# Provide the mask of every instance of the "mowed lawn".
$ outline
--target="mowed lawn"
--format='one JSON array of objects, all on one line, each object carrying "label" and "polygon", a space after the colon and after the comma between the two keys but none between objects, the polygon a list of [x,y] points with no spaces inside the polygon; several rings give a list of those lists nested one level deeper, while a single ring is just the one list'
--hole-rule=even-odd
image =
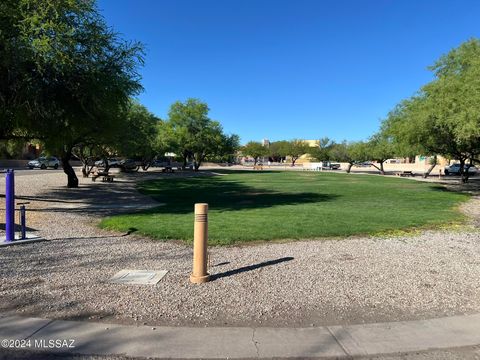
[{"label": "mowed lawn", "polygon": [[148,194],[164,205],[143,212],[106,218],[101,223],[102,227],[123,231],[135,231],[159,240],[179,239],[191,242],[193,238],[193,209],[196,202],[209,203],[209,244],[228,244],[261,240],[292,239],[304,239],[328,237],[341,237],[359,234],[369,234],[418,227],[433,227],[442,224],[460,221],[464,218],[457,209],[459,204],[468,199],[467,195],[446,191],[437,185],[404,179],[369,175],[360,175],[320,172],[269,172],[223,171],[221,176],[180,178],[164,178],[140,184],[139,189],[143,194]]}]

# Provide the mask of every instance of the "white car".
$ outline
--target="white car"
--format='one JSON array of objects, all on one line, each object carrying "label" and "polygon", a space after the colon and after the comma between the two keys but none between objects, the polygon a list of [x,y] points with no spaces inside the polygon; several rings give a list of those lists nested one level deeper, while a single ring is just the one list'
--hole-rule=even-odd
[{"label": "white car", "polygon": [[[114,167],[118,167],[120,164],[121,160],[114,158],[108,158],[107,161],[110,168]],[[104,161],[105,159],[102,159],[95,162],[95,166],[102,168],[106,167],[105,166]]]},{"label": "white car", "polygon": [[[458,175],[460,171],[460,164],[456,163],[451,165],[444,168],[444,171],[445,175],[454,175],[452,174]],[[468,174],[471,175],[477,174],[478,170],[475,166],[471,165],[464,165],[464,171],[465,173],[468,169]]]},{"label": "white car", "polygon": [[49,167],[51,167],[55,169],[58,169],[60,162],[56,157],[50,156],[52,157],[40,157],[34,160],[30,161],[29,161],[27,166],[31,169],[35,168],[46,169]]}]

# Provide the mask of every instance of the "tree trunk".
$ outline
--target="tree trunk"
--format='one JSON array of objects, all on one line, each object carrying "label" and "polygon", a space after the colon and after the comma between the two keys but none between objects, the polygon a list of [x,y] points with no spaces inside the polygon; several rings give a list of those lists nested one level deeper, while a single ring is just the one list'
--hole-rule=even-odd
[{"label": "tree trunk", "polygon": [[108,160],[108,158],[103,158],[103,163],[104,167],[103,171],[107,173],[108,173],[108,172],[110,168],[110,164]]},{"label": "tree trunk", "polygon": [[381,161],[379,162],[380,166],[381,167],[379,167],[373,163],[371,163],[372,166],[376,168],[376,169],[380,171],[381,175],[385,175],[385,174],[383,166],[383,161]]},{"label": "tree trunk", "polygon": [[254,165],[255,167],[258,161],[258,157],[254,157]]},{"label": "tree trunk", "polygon": [[353,165],[353,163],[349,163],[348,167],[347,168],[346,172],[349,173],[351,172],[351,169]]},{"label": "tree trunk", "polygon": [[424,178],[426,179],[430,174],[433,169],[433,168],[437,165],[434,164],[430,165],[430,166],[424,174],[423,177]]},{"label": "tree trunk", "polygon": [[82,175],[84,178],[88,177],[87,164],[88,163],[84,162],[82,164]]},{"label": "tree trunk", "polygon": [[67,182],[67,187],[70,188],[78,188],[78,184],[79,182],[77,177],[73,168],[69,163],[72,153],[71,154],[72,149],[70,147],[68,150],[64,152],[61,159],[62,163],[63,170],[64,172],[67,176],[68,181]]},{"label": "tree trunk", "polygon": [[433,171],[433,169],[437,164],[437,155],[435,155],[433,159],[433,161],[431,165],[427,171],[424,175],[423,177],[426,178],[430,175],[431,171]]},{"label": "tree trunk", "polygon": [[141,167],[143,171],[147,171],[151,165],[153,161],[153,159],[142,159]]},{"label": "tree trunk", "polygon": [[92,160],[87,158],[88,159],[81,159],[82,161],[82,176],[85,178],[89,177],[89,174],[92,172],[94,165],[89,166],[88,164]]},{"label": "tree trunk", "polygon": [[194,162],[194,171],[198,171],[201,164],[204,159],[204,156],[201,154],[194,154],[193,158]]},{"label": "tree trunk", "polygon": [[469,179],[469,175],[468,170],[466,172],[464,168],[465,166],[465,159],[461,158],[460,161],[460,166],[459,173],[461,177],[461,183],[467,183]]}]

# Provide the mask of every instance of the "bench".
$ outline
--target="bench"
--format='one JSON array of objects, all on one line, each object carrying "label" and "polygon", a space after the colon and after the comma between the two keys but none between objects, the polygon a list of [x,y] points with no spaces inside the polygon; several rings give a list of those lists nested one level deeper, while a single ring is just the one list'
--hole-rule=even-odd
[{"label": "bench", "polygon": [[106,172],[96,172],[92,177],[92,181],[95,182],[98,177],[102,177],[102,181],[105,182],[113,182],[115,176]]},{"label": "bench", "polygon": [[401,172],[397,172],[396,175],[398,176],[405,177],[410,176],[414,177],[416,175],[411,171],[403,171]]},{"label": "bench", "polygon": [[169,166],[164,167],[161,171],[164,172],[169,172],[173,173],[174,171],[173,167]]},{"label": "bench", "polygon": [[255,170],[263,170],[263,165],[254,165],[253,168]]}]

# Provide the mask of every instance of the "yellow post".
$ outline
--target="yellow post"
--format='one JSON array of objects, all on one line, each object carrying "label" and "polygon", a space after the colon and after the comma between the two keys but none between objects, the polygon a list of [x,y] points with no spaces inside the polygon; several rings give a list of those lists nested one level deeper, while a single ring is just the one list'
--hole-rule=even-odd
[{"label": "yellow post", "polygon": [[207,272],[207,252],[208,230],[208,204],[204,203],[197,203],[195,206],[194,238],[193,259],[193,272],[189,279],[193,283],[204,283],[209,281],[209,275]]}]

